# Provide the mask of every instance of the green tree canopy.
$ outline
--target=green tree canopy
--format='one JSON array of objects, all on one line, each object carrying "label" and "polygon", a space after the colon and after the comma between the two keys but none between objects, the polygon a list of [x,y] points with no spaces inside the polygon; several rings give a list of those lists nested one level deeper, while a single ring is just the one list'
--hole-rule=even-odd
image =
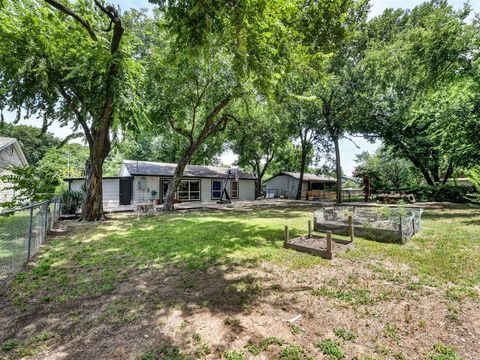
[{"label": "green tree canopy", "polygon": [[5,0],[0,3],[0,109],[5,109],[23,111],[27,117],[34,116],[42,118],[46,129],[54,119],[72,129],[72,135],[81,130],[90,149],[86,176],[87,190],[82,210],[83,220],[97,220],[103,218],[101,177],[103,173],[103,163],[111,148],[111,131],[121,128],[133,129],[142,111],[138,105],[138,87],[142,78],[142,67],[132,58],[128,33],[124,36],[124,29],[118,9],[99,0],[90,1],[22,0]]}]

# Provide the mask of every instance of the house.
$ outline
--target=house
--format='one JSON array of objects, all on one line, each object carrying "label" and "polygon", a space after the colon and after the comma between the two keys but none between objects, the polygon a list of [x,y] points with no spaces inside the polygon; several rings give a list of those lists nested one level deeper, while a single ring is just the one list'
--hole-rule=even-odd
[{"label": "house", "polygon": [[[27,167],[28,163],[18,141],[14,138],[4,137],[0,137],[0,176],[7,175],[10,173],[8,168],[11,165]],[[0,179],[0,204],[4,202],[11,201],[14,195],[14,190],[8,189],[12,184],[7,183],[3,183]]]},{"label": "house", "polygon": [[[134,202],[143,202],[156,199],[160,204],[164,201],[170,180],[171,180],[177,164],[129,160],[123,160],[118,177],[106,177],[102,178],[104,204],[112,206],[121,205],[128,205]],[[223,187],[227,177],[228,168],[224,168],[208,166],[187,165],[175,197],[180,202],[194,201],[203,202],[215,202],[221,199]],[[232,200],[255,200],[255,186],[256,178],[238,169],[236,178],[230,177],[227,186],[227,190]],[[69,188],[73,190],[80,190],[84,179],[80,178],[68,178]]]},{"label": "house", "polygon": [[[282,172],[265,181],[265,193],[267,198],[280,197],[291,198],[295,198],[296,196],[300,179],[300,173],[296,172]],[[334,189],[336,183],[336,179],[328,176],[305,173],[303,177],[302,190],[302,198],[306,197],[308,191],[330,190]]]}]

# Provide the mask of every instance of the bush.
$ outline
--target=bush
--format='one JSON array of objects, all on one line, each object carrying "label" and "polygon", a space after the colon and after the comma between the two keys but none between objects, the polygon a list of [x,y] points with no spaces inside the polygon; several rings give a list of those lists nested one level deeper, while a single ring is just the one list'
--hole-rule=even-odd
[{"label": "bush", "polygon": [[409,194],[414,194],[417,201],[435,201],[444,202],[465,203],[469,202],[469,196],[476,192],[475,188],[471,186],[461,186],[453,184],[446,184],[442,185],[434,186],[429,186],[425,185],[416,187],[409,190],[405,192]]},{"label": "bush", "polygon": [[60,198],[61,204],[61,212],[64,214],[76,214],[77,210],[81,207],[84,195],[84,192],[80,191],[67,190],[62,193]]}]

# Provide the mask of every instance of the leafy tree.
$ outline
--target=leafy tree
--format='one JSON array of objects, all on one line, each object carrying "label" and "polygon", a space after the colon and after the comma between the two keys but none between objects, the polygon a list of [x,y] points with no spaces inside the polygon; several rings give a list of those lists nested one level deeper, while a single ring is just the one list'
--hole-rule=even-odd
[{"label": "leafy tree", "polygon": [[130,57],[129,36],[125,36],[121,16],[118,9],[99,0],[79,2],[48,0],[41,2],[33,0],[4,0],[0,6],[0,108],[24,110],[27,116],[34,115],[44,119],[44,129],[54,120],[71,127],[74,135],[81,129],[90,152],[86,168],[86,193],[82,209],[82,220],[89,221],[103,219],[102,187],[103,164],[111,149],[111,132],[121,127],[132,129],[142,110],[138,106],[138,85],[141,80],[141,66]]},{"label": "leafy tree", "polygon": [[19,142],[27,160],[30,165],[36,165],[48,150],[52,147],[56,147],[61,145],[61,141],[52,134],[48,132],[44,132],[39,128],[26,125],[18,125],[4,122],[0,124],[0,136],[11,137],[16,138]]},{"label": "leafy tree", "polygon": [[419,185],[422,179],[421,175],[411,162],[403,158],[397,156],[390,150],[384,147],[378,149],[374,155],[370,155],[367,151],[357,155],[355,160],[357,164],[354,171],[354,176],[361,178],[366,175],[370,179],[371,188],[378,190],[383,189],[397,189]]},{"label": "leafy tree", "polygon": [[[467,85],[472,77],[472,61],[477,57],[478,31],[473,24],[468,24],[465,20],[470,11],[469,7],[456,11],[445,1],[431,1],[409,10],[388,10],[382,15],[372,20],[369,25],[366,55],[357,69],[364,76],[367,86],[362,93],[365,106],[364,131],[380,138],[389,147],[395,149],[396,153],[409,160],[417,167],[429,185],[435,186],[446,183],[456,167],[461,164],[459,155],[467,149],[474,150],[475,146],[467,145],[461,140],[467,129],[461,123],[475,124],[475,86]],[[452,128],[460,129],[452,132]],[[466,100],[463,104],[459,99]],[[451,134],[456,134],[454,140]]]},{"label": "leafy tree", "polygon": [[300,174],[296,197],[298,201],[301,197],[304,174],[313,159],[314,151],[314,142],[318,141],[322,133],[318,118],[310,101],[302,96],[296,94],[304,94],[310,84],[304,80],[303,76],[299,76],[299,71],[296,72],[292,72],[285,81],[283,91],[285,92],[285,96],[282,100],[283,107],[284,109],[282,113],[287,117],[285,121],[287,125],[286,127],[289,134],[293,134],[293,139],[299,141],[300,159],[299,170]]},{"label": "leafy tree", "polygon": [[277,153],[270,165],[268,171],[268,175],[273,176],[281,172],[287,171],[288,172],[300,172],[301,147],[296,145],[291,141],[287,141],[283,146],[279,148]]},{"label": "leafy tree", "polygon": [[70,177],[83,177],[85,173],[85,164],[89,155],[88,147],[77,143],[70,144],[66,144],[59,148],[51,148],[38,163],[37,170],[38,176],[44,178],[49,179],[53,187],[58,187],[63,185],[63,179]]},{"label": "leafy tree", "polygon": [[[369,8],[368,1],[353,1],[338,2],[335,14],[331,20],[337,30],[333,34],[334,41],[329,42],[327,47],[316,38],[305,37],[306,47],[305,64],[306,70],[302,72],[303,78],[311,85],[301,95],[311,103],[312,110],[317,120],[317,133],[325,133],[333,144],[335,155],[335,167],[337,182],[336,190],[338,203],[342,203],[342,174],[339,141],[350,128],[352,123],[357,120],[358,116],[356,109],[359,89],[357,85],[357,75],[354,70],[363,55],[363,40],[362,33],[365,26]],[[315,24],[317,20],[317,13],[324,14],[327,4],[318,3],[316,7],[306,8],[307,20]]]},{"label": "leafy tree", "polygon": [[249,2],[233,7],[215,2],[179,1],[150,0],[160,6],[168,35],[174,40],[162,47],[156,47],[150,61],[148,93],[152,120],[160,126],[168,124],[170,128],[186,140],[186,147],[178,162],[167,192],[164,207],[165,211],[172,211],[175,191],[180,183],[186,165],[192,160],[193,156],[208,139],[217,139],[232,121],[236,120],[233,108],[235,102],[253,82],[257,87],[266,89],[275,71],[274,60],[278,53],[274,51],[283,41],[280,35],[283,30],[278,18],[285,6],[276,2]]},{"label": "leafy tree", "polygon": [[261,196],[262,182],[263,179],[270,169],[271,166],[282,152],[282,148],[285,148],[290,140],[287,132],[274,110],[264,99],[245,99],[248,103],[240,117],[244,120],[240,126],[234,128],[229,136],[231,149],[239,156],[237,163],[240,167],[250,169],[257,178],[256,185],[256,197]]},{"label": "leafy tree", "polygon": [[1,204],[2,207],[10,208],[14,208],[28,202],[39,202],[50,199],[55,195],[55,179],[39,176],[38,168],[30,165],[26,167],[16,166],[11,166],[7,168],[8,172],[7,174],[0,176],[0,181],[9,185],[4,188],[7,190],[14,190],[14,195],[12,200]]}]

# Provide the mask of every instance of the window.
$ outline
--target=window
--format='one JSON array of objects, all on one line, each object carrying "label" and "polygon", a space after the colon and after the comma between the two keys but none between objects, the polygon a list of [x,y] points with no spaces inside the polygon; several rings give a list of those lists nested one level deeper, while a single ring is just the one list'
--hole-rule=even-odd
[{"label": "window", "polygon": [[238,199],[239,195],[239,190],[238,181],[232,181],[231,184],[231,189],[230,194],[231,198],[236,199]]},{"label": "window", "polygon": [[190,196],[190,200],[200,200],[200,181],[189,181],[190,186],[189,191]]},{"label": "window", "polygon": [[212,180],[212,199],[221,199],[222,191],[222,181],[220,180]]},{"label": "window", "polygon": [[[176,198],[182,201],[196,200],[200,200],[200,180],[182,180],[179,185],[176,194]],[[163,192],[163,197],[165,198],[168,188],[169,180],[162,180]]]}]

